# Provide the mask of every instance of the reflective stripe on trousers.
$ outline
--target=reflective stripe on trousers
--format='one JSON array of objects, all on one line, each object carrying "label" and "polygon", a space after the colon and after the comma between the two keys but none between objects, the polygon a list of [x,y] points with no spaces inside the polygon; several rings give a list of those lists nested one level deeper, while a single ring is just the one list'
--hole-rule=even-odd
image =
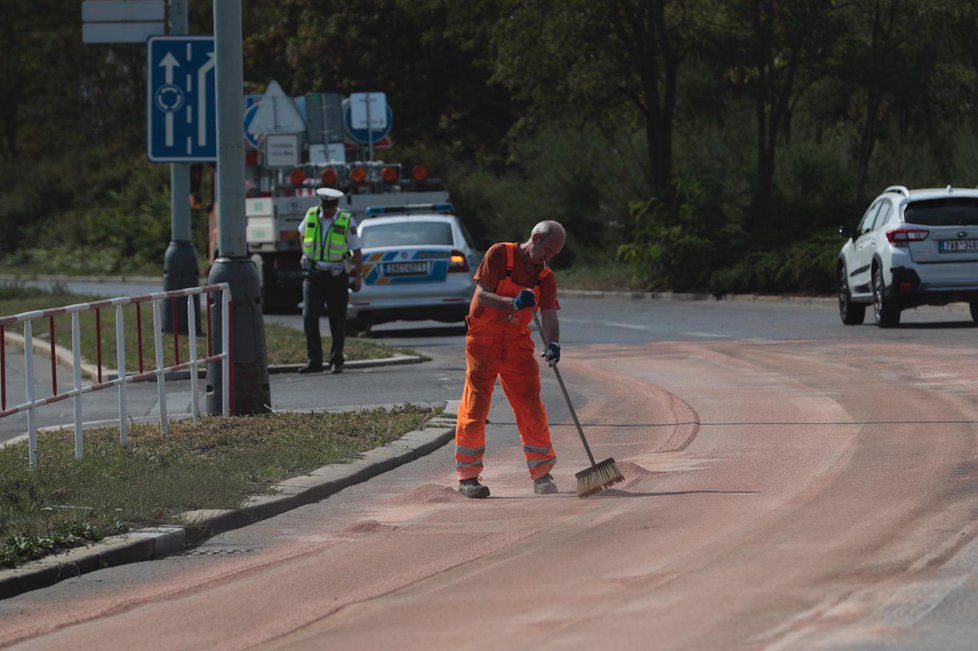
[{"label": "reflective stripe on trousers", "polygon": [[482,472],[485,443],[485,425],[497,376],[514,413],[531,476],[535,479],[548,473],[556,462],[545,408],[540,399],[539,364],[534,356],[532,340],[525,334],[506,331],[505,327],[484,329],[472,323],[466,341],[466,378],[459,410],[456,431],[456,459],[457,475],[460,480],[478,476]]}]

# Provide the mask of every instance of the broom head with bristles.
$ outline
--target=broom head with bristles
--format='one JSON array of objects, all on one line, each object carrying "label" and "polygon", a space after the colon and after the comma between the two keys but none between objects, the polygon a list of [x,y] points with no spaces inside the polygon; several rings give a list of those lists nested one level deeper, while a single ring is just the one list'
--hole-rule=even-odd
[{"label": "broom head with bristles", "polygon": [[577,489],[576,493],[579,498],[584,498],[595,494],[625,479],[612,457],[593,466],[575,474],[577,481]]}]

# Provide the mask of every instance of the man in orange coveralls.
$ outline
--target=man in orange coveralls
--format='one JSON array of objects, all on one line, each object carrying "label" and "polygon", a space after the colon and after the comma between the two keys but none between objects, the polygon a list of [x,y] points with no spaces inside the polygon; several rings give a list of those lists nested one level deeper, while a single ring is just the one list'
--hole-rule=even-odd
[{"label": "man in orange coveralls", "polygon": [[456,464],[460,493],[471,498],[489,497],[489,488],[479,482],[485,448],[485,424],[497,375],[513,410],[536,495],[558,492],[550,473],[556,461],[545,409],[540,399],[539,367],[533,354],[534,346],[529,327],[534,309],[541,309],[543,334],[548,345],[541,355],[553,367],[560,359],[557,289],[556,279],[546,263],[563,248],[566,236],[563,227],[555,221],[542,221],[534,227],[528,240],[521,243],[499,243],[489,249],[474,277],[477,284],[470,307],[465,350],[467,366],[465,384],[458,412],[456,435]]}]

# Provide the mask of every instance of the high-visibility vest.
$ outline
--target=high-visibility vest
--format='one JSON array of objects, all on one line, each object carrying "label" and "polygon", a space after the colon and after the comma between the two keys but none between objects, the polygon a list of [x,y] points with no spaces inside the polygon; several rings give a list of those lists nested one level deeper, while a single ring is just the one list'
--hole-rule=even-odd
[{"label": "high-visibility vest", "polygon": [[327,234],[325,246],[323,246],[322,223],[320,219],[321,206],[313,206],[307,211],[303,243],[303,251],[306,256],[313,261],[335,263],[342,262],[350,251],[347,240],[347,233],[351,218],[351,213],[345,210],[340,210],[330,226]]}]

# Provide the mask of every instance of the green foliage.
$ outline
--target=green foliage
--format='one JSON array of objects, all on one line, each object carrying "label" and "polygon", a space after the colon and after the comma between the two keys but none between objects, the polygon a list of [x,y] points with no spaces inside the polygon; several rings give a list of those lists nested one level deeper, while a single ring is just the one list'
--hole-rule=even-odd
[{"label": "green foliage", "polygon": [[[253,0],[244,7],[245,90],[258,93],[274,78],[289,92],[384,90],[393,106],[395,149],[383,153],[389,161],[425,163],[448,184],[461,216],[484,248],[492,241],[520,240],[539,219],[555,218],[566,224],[570,241],[555,267],[609,265],[619,251],[647,287],[681,289],[740,286],[747,277],[763,288],[807,289],[825,284],[791,271],[804,268],[822,279],[803,243],[841,222],[854,222],[880,188],[897,183],[913,187],[974,184],[978,179],[978,51],[973,44],[978,4],[951,0],[770,0],[723,2],[712,0],[491,0],[463,3],[446,0]],[[145,161],[143,51],[138,45],[82,45],[77,3],[56,0],[43,12],[26,0],[0,2],[0,35],[10,46],[0,65],[0,265],[50,271],[158,273],[169,238],[168,168]],[[191,5],[192,32],[210,31],[210,4]],[[199,254],[206,254],[206,214],[195,211],[191,228]]]},{"label": "green foliage", "polygon": [[634,265],[636,271],[650,289],[672,289],[681,291],[702,288],[707,284],[711,271],[725,252],[720,243],[736,239],[739,235],[736,228],[722,222],[722,206],[716,205],[715,200],[721,195],[698,181],[681,180],[676,182],[677,196],[672,204],[656,199],[634,203],[630,211],[633,228],[633,241],[620,246],[618,252],[620,258]]},{"label": "green foliage", "polygon": [[824,230],[806,239],[773,250],[753,252],[740,259],[730,267],[716,271],[711,276],[708,287],[710,292],[718,296],[728,293],[793,293],[816,294],[831,293],[835,290],[836,276],[836,263],[842,242],[837,232],[833,230]]}]

